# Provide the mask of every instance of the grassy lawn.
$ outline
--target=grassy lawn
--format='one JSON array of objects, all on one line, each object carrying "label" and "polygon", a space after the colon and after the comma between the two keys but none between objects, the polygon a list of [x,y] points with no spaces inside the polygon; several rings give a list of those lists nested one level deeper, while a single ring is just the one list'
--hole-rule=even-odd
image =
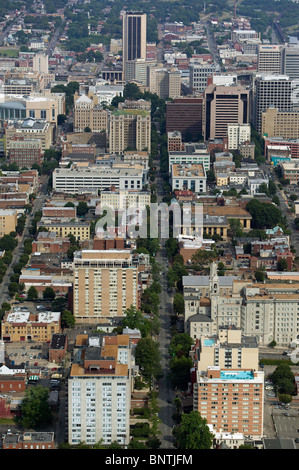
[{"label": "grassy lawn", "polygon": [[10,48],[4,47],[6,48],[0,48],[0,57],[17,58],[19,53],[19,49],[14,48]]},{"label": "grassy lawn", "polygon": [[15,424],[15,423],[14,419],[10,418],[12,419],[4,418],[0,418],[0,425],[11,425]]}]

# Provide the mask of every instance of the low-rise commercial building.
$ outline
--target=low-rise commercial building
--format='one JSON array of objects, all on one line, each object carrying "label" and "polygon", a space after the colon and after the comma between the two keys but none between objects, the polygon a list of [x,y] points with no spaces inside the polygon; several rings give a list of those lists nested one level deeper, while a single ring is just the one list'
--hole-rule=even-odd
[{"label": "low-rise commercial building", "polygon": [[54,333],[60,333],[61,329],[61,312],[47,312],[47,311],[35,314],[28,311],[21,311],[7,312],[4,317],[1,324],[1,336],[4,341],[9,341],[13,342],[26,341],[45,342],[49,341]]}]

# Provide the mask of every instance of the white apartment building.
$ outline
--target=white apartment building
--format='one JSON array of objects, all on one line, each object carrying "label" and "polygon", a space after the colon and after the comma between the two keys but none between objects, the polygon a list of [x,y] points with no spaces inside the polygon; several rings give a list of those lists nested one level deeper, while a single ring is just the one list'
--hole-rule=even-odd
[{"label": "white apartment building", "polygon": [[228,174],[229,178],[229,182],[230,184],[239,185],[244,185],[246,184],[248,180],[248,176],[247,175],[243,173],[232,172]]},{"label": "white apartment building", "polygon": [[[68,444],[75,445],[83,441],[88,445],[93,445],[102,440],[104,444],[110,444],[115,441],[122,445],[127,445],[130,440],[130,412],[131,390],[131,348],[129,335],[116,335],[112,334],[78,336],[75,344],[74,359],[68,381]],[[85,355],[81,356],[83,350]]]},{"label": "white apartment building", "polygon": [[106,205],[110,206],[115,208],[115,210],[122,209],[126,208],[130,206],[141,207],[145,207],[150,205],[151,195],[149,191],[129,191],[131,190],[123,191],[101,191],[101,205],[102,207]]},{"label": "white apartment building", "polygon": [[237,150],[242,143],[250,141],[251,137],[251,129],[250,124],[228,124],[228,132],[227,130],[228,138],[228,149],[233,150]]}]

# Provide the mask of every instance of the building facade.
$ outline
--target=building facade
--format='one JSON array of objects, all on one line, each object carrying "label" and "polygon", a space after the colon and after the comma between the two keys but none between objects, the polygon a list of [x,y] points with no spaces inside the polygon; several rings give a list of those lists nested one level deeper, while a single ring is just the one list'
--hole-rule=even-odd
[{"label": "building facade", "polygon": [[238,85],[226,86],[211,84],[206,89],[204,93],[203,122],[203,135],[205,140],[211,139],[226,138],[227,136],[227,126],[230,124],[245,124],[249,123],[249,90],[244,87]]},{"label": "building facade", "polygon": [[139,12],[129,11],[123,13],[123,35],[122,42],[124,74],[124,80],[126,83],[126,68],[125,66],[126,62],[131,61],[137,59],[146,59],[147,27],[146,28],[147,17],[145,13]]},{"label": "building facade", "polygon": [[123,317],[125,311],[132,305],[138,307],[139,303],[138,288],[138,265],[134,264],[130,251],[126,250],[85,250],[74,253],[74,293],[73,297],[74,315],[77,322],[83,322],[92,324],[97,322],[99,318],[108,317]]},{"label": "building facade", "polygon": [[242,370],[236,369],[227,369],[223,370],[220,366],[210,366],[204,371],[197,370],[196,381],[193,386],[194,408],[207,420],[208,424],[212,424],[215,430],[236,433],[242,433],[253,438],[260,439],[263,435],[264,372],[256,371],[249,369]]}]

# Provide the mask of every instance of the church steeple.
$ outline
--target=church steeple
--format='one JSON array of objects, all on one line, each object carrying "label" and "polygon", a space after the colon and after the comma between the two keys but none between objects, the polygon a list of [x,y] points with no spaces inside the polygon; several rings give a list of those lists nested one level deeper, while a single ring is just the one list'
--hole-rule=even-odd
[{"label": "church steeple", "polygon": [[218,294],[219,284],[219,280],[217,270],[217,263],[213,261],[210,267],[210,274],[209,281],[210,295],[214,294]]}]

